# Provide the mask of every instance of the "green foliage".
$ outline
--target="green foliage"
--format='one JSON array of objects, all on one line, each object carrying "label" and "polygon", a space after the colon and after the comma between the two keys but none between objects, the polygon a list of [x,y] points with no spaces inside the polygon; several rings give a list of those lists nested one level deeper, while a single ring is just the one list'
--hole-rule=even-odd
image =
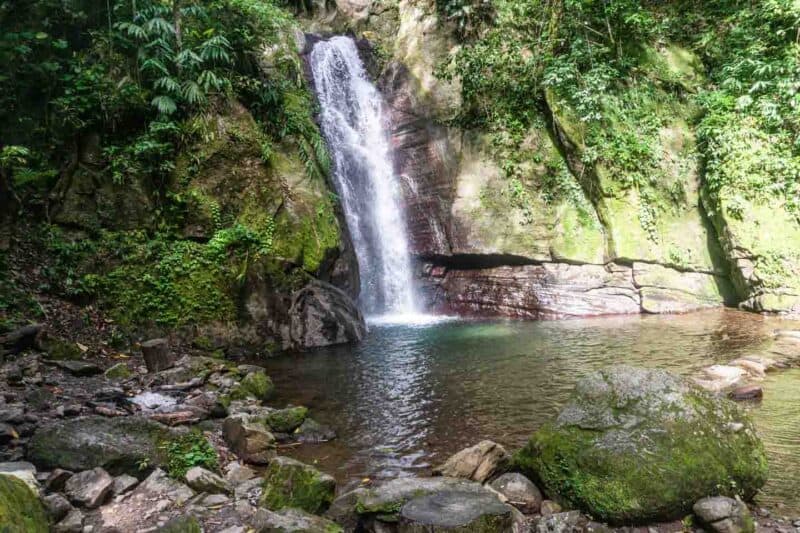
[{"label": "green foliage", "polygon": [[456,35],[461,39],[466,39],[472,37],[476,37],[483,28],[493,20],[495,12],[492,0],[436,0],[437,10],[442,18],[454,25]]},{"label": "green foliage", "polygon": [[165,452],[167,458],[166,469],[171,478],[182,479],[190,468],[197,466],[216,472],[219,468],[219,458],[215,449],[201,431],[195,430],[173,440],[163,443],[161,447]]}]

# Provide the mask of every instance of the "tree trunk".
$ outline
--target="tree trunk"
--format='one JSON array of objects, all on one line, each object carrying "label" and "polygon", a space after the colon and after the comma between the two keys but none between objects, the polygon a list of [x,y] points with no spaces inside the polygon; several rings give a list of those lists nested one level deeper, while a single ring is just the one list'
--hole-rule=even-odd
[{"label": "tree trunk", "polygon": [[180,0],[173,0],[173,15],[176,37],[177,51],[180,52],[182,48],[182,26],[181,28],[182,20]]}]

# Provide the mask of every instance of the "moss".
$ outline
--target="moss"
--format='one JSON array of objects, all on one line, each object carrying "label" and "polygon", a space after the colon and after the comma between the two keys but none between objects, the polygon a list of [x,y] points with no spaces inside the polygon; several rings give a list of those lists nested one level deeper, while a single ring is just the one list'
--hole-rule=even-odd
[{"label": "moss", "polygon": [[272,412],[266,418],[267,425],[274,431],[284,433],[290,433],[299,427],[306,418],[309,410],[305,407],[299,406],[282,409]]},{"label": "moss", "polygon": [[202,533],[203,530],[198,519],[192,516],[182,516],[173,519],[168,522],[162,527],[158,529],[158,533]]},{"label": "moss", "polygon": [[[629,430],[633,436],[627,443],[610,444],[605,438],[609,434],[572,425],[560,426],[549,424],[541,428],[524,448],[515,455],[514,461],[517,468],[539,480],[546,492],[568,508],[578,508],[603,521],[620,524],[676,519],[686,514],[697,499],[710,495],[737,495],[750,499],[767,479],[767,464],[764,450],[749,421],[739,432],[731,433],[723,425],[742,418],[736,407],[726,401],[716,401],[698,391],[690,399],[698,413],[696,419],[686,420],[679,417],[658,427],[655,431],[640,429]],[[630,441],[639,442],[631,447]]]},{"label": "moss", "polygon": [[49,522],[44,508],[39,499],[24,482],[12,476],[0,474],[0,533],[47,533],[49,529]]},{"label": "moss", "polygon": [[133,373],[126,364],[122,363],[117,363],[111,367],[106,370],[104,374],[106,378],[113,379],[125,379],[131,377]]},{"label": "moss", "polygon": [[323,474],[311,466],[283,457],[279,457],[272,461],[264,474],[263,493],[260,504],[271,510],[278,510],[286,508],[298,508],[313,514],[321,514],[329,507],[334,498],[335,482],[332,477]]},{"label": "moss", "polygon": [[275,387],[271,379],[262,371],[248,373],[232,391],[230,395],[230,399],[238,400],[253,397],[261,401],[268,400],[274,393]]},{"label": "moss", "polygon": [[41,340],[43,350],[47,353],[48,358],[56,360],[77,360],[83,358],[83,353],[75,342],[67,341],[56,338],[48,337]]}]

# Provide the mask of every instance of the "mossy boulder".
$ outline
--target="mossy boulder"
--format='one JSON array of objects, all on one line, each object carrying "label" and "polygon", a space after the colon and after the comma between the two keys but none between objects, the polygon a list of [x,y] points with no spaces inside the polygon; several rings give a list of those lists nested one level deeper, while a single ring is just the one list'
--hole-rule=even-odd
[{"label": "mossy boulder", "polygon": [[579,508],[597,519],[617,524],[676,519],[689,513],[694,502],[706,496],[719,494],[751,499],[767,479],[767,462],[764,449],[749,418],[732,402],[712,395],[666,371],[643,369],[620,365],[594,373],[579,381],[572,399],[555,421],[540,428],[515,458],[517,467],[539,480],[546,493],[570,508]]},{"label": "mossy boulder", "polygon": [[126,379],[132,376],[133,373],[128,367],[125,363],[117,363],[107,369],[104,373],[105,377],[111,379]]},{"label": "mossy boulder", "polygon": [[0,533],[47,533],[49,529],[47,514],[37,495],[22,481],[16,477],[0,474]]},{"label": "mossy boulder", "polygon": [[248,373],[231,393],[231,399],[244,399],[248,397],[253,397],[259,400],[266,400],[270,398],[275,391],[275,387],[271,379],[262,371]]},{"label": "mossy boulder", "polygon": [[60,468],[75,471],[82,471],[100,467],[114,475],[125,474],[141,476],[140,464],[160,465],[167,460],[160,444],[175,438],[176,432],[162,425],[142,417],[107,418],[100,416],[88,416],[52,422],[39,427],[29,442],[27,458],[38,467],[45,470]]},{"label": "mossy boulder", "polygon": [[271,412],[266,418],[266,423],[273,431],[283,433],[290,433],[299,427],[304,421],[308,413],[308,408],[301,406],[296,406],[278,410]]},{"label": "mossy boulder", "polygon": [[321,472],[313,467],[287,457],[276,457],[270,464],[264,476],[263,491],[260,505],[274,511],[289,508],[298,508],[313,514],[323,513],[330,505],[334,499],[335,485],[335,478]]}]

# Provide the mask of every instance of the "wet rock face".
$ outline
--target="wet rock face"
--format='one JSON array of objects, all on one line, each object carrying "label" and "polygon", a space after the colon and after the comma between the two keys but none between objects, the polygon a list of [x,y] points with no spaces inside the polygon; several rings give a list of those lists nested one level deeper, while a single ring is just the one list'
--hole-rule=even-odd
[{"label": "wet rock face", "polygon": [[298,349],[361,341],[366,333],[366,327],[362,314],[353,301],[341,290],[327,283],[315,281],[294,294],[289,312],[291,342],[293,347]]},{"label": "wet rock face", "polygon": [[555,423],[543,426],[516,456],[517,465],[540,480],[548,494],[555,494],[570,507],[581,509],[597,519],[614,523],[641,523],[653,520],[669,520],[685,516],[692,501],[716,493],[750,499],[766,481],[767,465],[764,449],[748,416],[729,400],[712,395],[666,371],[616,366],[592,374],[578,382],[572,399],[560,413]]},{"label": "wet rock face", "polygon": [[448,270],[438,281],[437,287],[431,290],[433,307],[446,313],[482,316],[508,316],[516,318],[534,319],[633,313],[640,312],[640,296],[633,284],[630,269],[623,267],[606,267],[594,265],[543,264],[545,265],[503,266],[495,268],[468,270]]},{"label": "wet rock face", "polygon": [[507,467],[510,457],[504,447],[492,441],[485,440],[476,445],[461,451],[449,458],[445,463],[434,470],[436,474],[452,477],[468,479],[482,483]]},{"label": "wet rock face", "polygon": [[513,523],[512,508],[502,502],[494,495],[487,491],[483,492],[451,490],[445,490],[436,493],[415,498],[405,504],[401,510],[398,528],[398,533],[416,533],[422,531],[437,531],[453,529],[464,532],[510,531]]}]

